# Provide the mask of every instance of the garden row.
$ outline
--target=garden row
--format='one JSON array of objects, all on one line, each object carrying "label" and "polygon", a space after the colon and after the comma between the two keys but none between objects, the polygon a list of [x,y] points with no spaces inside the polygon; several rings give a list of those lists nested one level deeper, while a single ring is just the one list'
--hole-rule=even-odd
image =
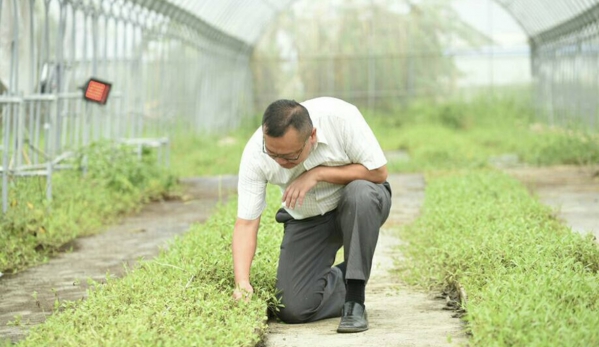
[{"label": "garden row", "polygon": [[119,217],[137,210],[148,201],[161,198],[175,187],[175,180],[173,176],[157,165],[155,155],[146,150],[141,160],[131,153],[131,149],[124,146],[118,146],[108,143],[97,143],[80,151],[70,162],[76,169],[61,171],[53,175],[53,199],[51,203],[46,199],[46,182],[44,177],[16,178],[9,181],[9,210],[0,217],[0,273],[13,273],[45,261],[55,253],[63,250],[65,244],[77,237],[101,231],[102,226],[116,221]]},{"label": "garden row", "polygon": [[514,179],[496,171],[470,171],[429,177],[422,214],[417,221],[401,232],[401,238],[409,244],[404,251],[408,262],[401,265],[403,277],[411,283],[428,289],[435,288],[448,292],[462,288],[468,299],[461,302],[466,310],[464,317],[471,337],[470,344],[476,346],[599,346],[599,332],[596,328],[599,322],[599,249],[592,235],[584,236],[573,232],[557,220],[550,209],[531,197],[525,187]]},{"label": "garden row", "polygon": [[[557,221],[549,209],[533,198],[519,182],[496,170],[469,171],[429,175],[422,215],[415,223],[401,230],[401,238],[408,243],[404,251],[408,259],[399,265],[398,275],[412,284],[437,291],[461,287],[467,294],[465,318],[473,346],[547,346],[554,345],[589,346],[599,344],[599,333],[595,328],[599,322],[599,251],[593,239],[575,233]],[[233,279],[230,251],[231,221],[235,218],[236,204],[232,202],[220,208],[206,223],[193,226],[187,234],[175,240],[168,250],[152,260],[142,262],[122,279],[114,280],[107,274],[105,283],[95,283],[86,301],[61,303],[61,313],[49,318],[46,323],[33,329],[21,346],[76,346],[80,345],[147,346],[255,346],[262,340],[266,331],[267,307],[276,308],[274,281],[278,251],[281,234],[279,225],[270,218],[263,219],[253,270],[253,282],[256,293],[250,302],[232,301]],[[269,200],[278,199],[278,191],[270,189]],[[267,214],[275,213],[272,206]]]},{"label": "garden row", "polygon": [[[108,273],[103,283],[94,283],[84,301],[62,303],[59,314],[53,315],[43,324],[34,328],[20,346],[245,346],[255,346],[262,338],[266,331],[267,306],[276,307],[274,292],[276,268],[280,240],[282,236],[277,223],[272,219],[267,223],[262,223],[259,239],[259,246],[253,266],[252,277],[255,293],[250,301],[235,302],[231,296],[234,287],[231,254],[231,222],[235,219],[236,203],[232,202],[225,206],[221,206],[205,223],[193,225],[185,235],[174,240],[168,250],[151,260],[141,262],[134,269],[128,269],[124,278],[114,280]],[[269,200],[276,199],[278,192],[270,189]],[[267,213],[274,213],[272,206]]]}]

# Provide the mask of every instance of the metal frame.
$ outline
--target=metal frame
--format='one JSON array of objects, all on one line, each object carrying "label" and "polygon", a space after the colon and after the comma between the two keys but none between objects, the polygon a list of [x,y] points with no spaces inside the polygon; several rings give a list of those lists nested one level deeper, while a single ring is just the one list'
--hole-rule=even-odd
[{"label": "metal frame", "polygon": [[[62,168],[72,152],[95,141],[105,139],[132,145],[139,154],[141,146],[154,147],[167,152],[160,156],[168,159],[170,129],[177,127],[197,132],[210,132],[237,127],[245,116],[253,115],[254,96],[250,63],[253,49],[266,27],[276,15],[292,4],[294,0],[223,0],[218,2],[206,0],[0,0],[0,27],[7,37],[0,37],[0,59],[10,62],[7,71],[0,71],[7,89],[0,90],[3,208],[6,212],[10,180],[20,176],[39,175],[47,178],[47,196],[51,199],[52,172]],[[593,128],[597,127],[599,80],[599,0],[548,1],[544,0],[495,0],[513,16],[530,38],[538,111],[552,124],[567,124],[573,121],[582,122]],[[113,88],[108,104],[104,107],[84,102],[81,97],[81,84],[91,76],[113,82]],[[376,56],[366,59],[371,66]]]},{"label": "metal frame", "polygon": [[[10,28],[10,38],[0,51],[10,63],[5,82],[9,88],[4,92],[0,91],[0,107],[2,114],[2,189],[3,211],[7,211],[10,181],[23,176],[44,176],[48,200],[52,198],[52,175],[56,170],[68,168],[67,162],[73,152],[96,141],[108,140],[131,146],[139,156],[143,147],[156,148],[161,163],[168,165],[171,130],[176,127],[190,131],[211,131],[237,127],[242,117],[252,115],[250,59],[252,45],[215,27],[189,11],[166,1],[139,0],[0,0],[0,25]],[[113,86],[107,105],[101,106],[83,101],[81,87],[90,76],[112,82]]]}]

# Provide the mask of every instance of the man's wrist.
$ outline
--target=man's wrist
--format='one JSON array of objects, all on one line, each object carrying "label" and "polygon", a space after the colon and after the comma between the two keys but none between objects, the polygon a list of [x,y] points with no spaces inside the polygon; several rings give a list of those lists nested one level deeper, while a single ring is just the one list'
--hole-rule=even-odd
[{"label": "man's wrist", "polygon": [[236,281],[236,287],[239,288],[244,286],[250,284],[250,283],[249,279],[246,279],[242,280]]}]

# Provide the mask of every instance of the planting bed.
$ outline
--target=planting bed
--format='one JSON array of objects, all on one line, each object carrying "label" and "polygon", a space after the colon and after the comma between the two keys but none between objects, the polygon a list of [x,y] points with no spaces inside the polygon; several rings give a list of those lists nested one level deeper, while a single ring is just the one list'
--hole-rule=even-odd
[{"label": "planting bed", "polygon": [[[29,328],[44,321],[52,311],[56,300],[76,300],[86,296],[87,278],[103,281],[107,272],[118,278],[124,273],[123,264],[131,264],[141,258],[152,258],[167,245],[169,239],[188,230],[191,223],[204,221],[218,201],[223,201],[236,187],[235,176],[217,178],[186,179],[185,186],[187,190],[184,201],[171,201],[150,204],[138,215],[125,219],[121,224],[110,228],[103,234],[76,240],[70,246],[73,252],[66,252],[44,264],[15,275],[0,277],[0,339],[7,338],[16,341],[24,337]],[[306,325],[288,325],[271,322],[268,335],[265,342],[266,346],[344,345],[402,345],[447,345],[450,340],[455,344],[464,343],[465,337],[460,333],[461,321],[450,317],[452,313],[441,310],[444,302],[433,299],[434,293],[418,293],[404,285],[388,272],[394,267],[393,260],[399,256],[395,247],[400,241],[395,236],[394,229],[416,218],[424,193],[424,183],[421,175],[390,175],[390,181],[394,189],[392,213],[383,229],[374,264],[373,277],[367,289],[367,305],[370,316],[371,330],[355,335],[341,335],[334,332],[339,319],[332,319]],[[524,182],[543,202],[556,207],[556,214],[577,231],[594,232],[598,237],[599,215],[599,180],[593,168],[568,167],[550,168],[518,168],[505,171]]]},{"label": "planting bed", "polygon": [[[33,325],[43,322],[52,312],[56,300],[76,300],[86,296],[87,278],[102,282],[108,273],[115,277],[120,277],[124,272],[124,263],[130,265],[141,258],[150,259],[157,255],[161,248],[166,247],[168,240],[188,230],[191,223],[202,222],[209,216],[212,209],[220,200],[225,200],[228,194],[236,189],[236,177],[226,176],[218,178],[186,179],[183,183],[185,193],[182,201],[177,200],[152,203],[148,205],[138,214],[125,219],[121,224],[110,227],[105,233],[77,239],[68,246],[73,251],[64,253],[42,265],[28,269],[15,275],[5,275],[0,278],[0,339],[9,338],[14,341],[21,339]],[[15,315],[21,323],[17,325],[6,323],[15,322]]]}]

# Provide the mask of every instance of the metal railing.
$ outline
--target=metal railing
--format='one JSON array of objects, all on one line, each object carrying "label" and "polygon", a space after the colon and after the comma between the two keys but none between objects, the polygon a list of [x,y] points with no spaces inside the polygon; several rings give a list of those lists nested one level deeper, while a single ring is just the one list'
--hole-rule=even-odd
[{"label": "metal railing", "polygon": [[535,80],[535,96],[538,113],[551,125],[580,127],[597,131],[599,126],[599,3],[578,15],[559,25],[530,38],[532,50],[532,67]]},{"label": "metal railing", "polygon": [[[133,146],[139,154],[144,146],[157,148],[163,164],[168,161],[169,138],[173,131],[209,131],[233,128],[239,124],[243,116],[252,114],[250,59],[251,46],[215,28],[196,16],[166,1],[128,0],[0,0],[0,92],[2,163],[2,189],[3,211],[6,211],[10,181],[21,176],[44,176],[47,182],[46,193],[51,200],[53,172],[66,167],[64,161],[71,153],[98,140],[109,140]],[[82,99],[84,85],[91,76],[113,83],[108,103],[104,106],[86,102]]]}]

